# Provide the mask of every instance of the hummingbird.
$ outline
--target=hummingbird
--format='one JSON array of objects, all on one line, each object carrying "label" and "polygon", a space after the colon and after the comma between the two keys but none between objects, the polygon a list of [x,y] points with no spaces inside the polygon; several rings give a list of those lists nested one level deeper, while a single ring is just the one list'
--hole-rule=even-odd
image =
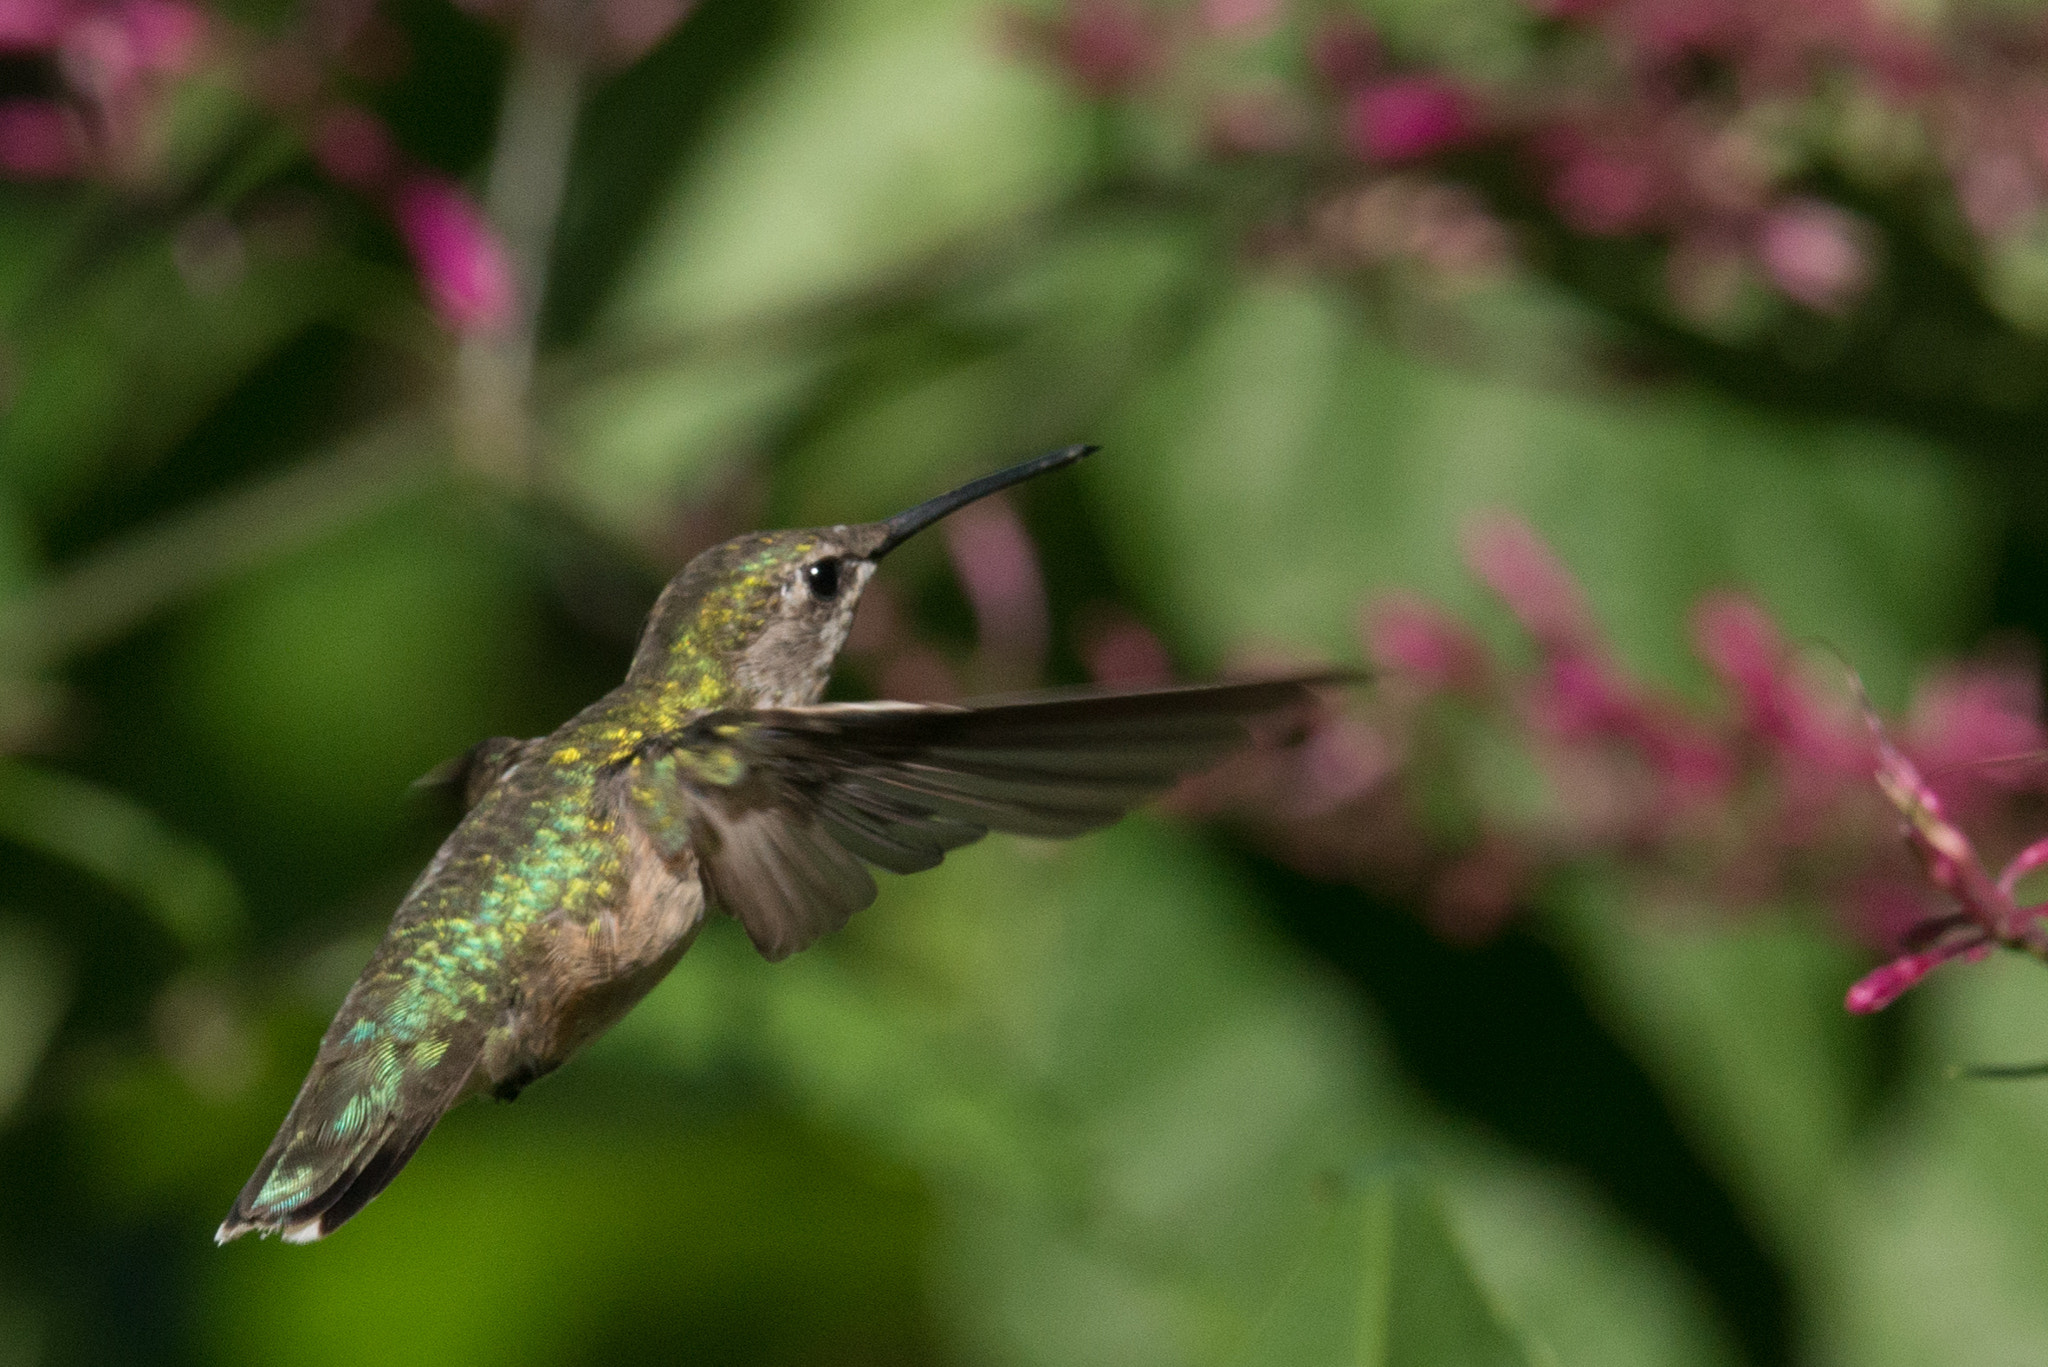
[{"label": "hummingbird", "polygon": [[384,1190],[452,1104],[478,1093],[509,1100],[610,1027],[672,969],[714,909],[737,920],[763,957],[778,961],[837,929],[878,895],[869,867],[914,874],[991,830],[1063,838],[1102,826],[1243,742],[1246,722],[1300,703],[1335,674],[1121,692],[1068,691],[958,705],[819,701],[864,589],[884,555],[965,504],[1079,460],[1097,448],[1077,444],[978,479],[879,522],[744,535],[699,553],[659,594],[622,684],[541,739],[490,738],[422,780],[458,787],[467,811],[397,908],[388,930],[326,1031],[293,1107],[215,1236],[221,1244],[253,1231],[301,1244],[328,1236]]}]

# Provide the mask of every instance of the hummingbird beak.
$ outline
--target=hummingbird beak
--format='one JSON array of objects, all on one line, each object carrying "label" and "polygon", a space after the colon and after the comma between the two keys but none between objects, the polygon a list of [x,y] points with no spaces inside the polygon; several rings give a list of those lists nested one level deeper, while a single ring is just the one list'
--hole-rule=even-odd
[{"label": "hummingbird beak", "polygon": [[878,560],[914,534],[960,508],[1001,490],[1051,470],[1071,464],[1099,449],[1095,445],[1077,444],[1047,454],[1007,469],[980,478],[895,515],[880,524],[884,539],[865,558]]}]

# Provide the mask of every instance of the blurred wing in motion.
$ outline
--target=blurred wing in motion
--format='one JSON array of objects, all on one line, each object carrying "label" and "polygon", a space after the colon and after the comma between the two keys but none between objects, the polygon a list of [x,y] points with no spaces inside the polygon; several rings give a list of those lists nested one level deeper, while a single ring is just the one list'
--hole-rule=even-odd
[{"label": "blurred wing in motion", "polygon": [[740,921],[763,956],[779,960],[837,928],[877,895],[867,863],[901,874],[929,869],[949,850],[994,830],[1041,837],[1072,836],[1106,825],[1187,774],[1211,765],[1246,739],[1245,722],[1308,702],[1313,686],[1352,681],[1348,674],[1325,673],[1277,680],[950,706],[883,703],[714,712],[649,744],[618,773],[627,806],[666,858],[697,857],[712,900]]}]

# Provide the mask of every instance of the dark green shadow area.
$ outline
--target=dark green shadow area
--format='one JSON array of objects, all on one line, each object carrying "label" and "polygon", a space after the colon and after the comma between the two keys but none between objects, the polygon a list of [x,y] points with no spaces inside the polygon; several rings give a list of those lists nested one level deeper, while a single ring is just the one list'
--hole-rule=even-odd
[{"label": "dark green shadow area", "polygon": [[1643,1069],[1589,1011],[1563,958],[1533,935],[1515,928],[1480,947],[1451,946],[1433,937],[1408,909],[1346,886],[1316,882],[1251,853],[1239,855],[1247,883],[1262,893],[1273,918],[1288,935],[1364,992],[1412,1080],[1444,1109],[1477,1122],[1514,1146],[1585,1175],[1627,1217],[1654,1234],[1695,1273],[1755,1367],[1787,1367],[1794,1360],[1788,1275],[1745,1225],[1732,1195],[1704,1164]]}]

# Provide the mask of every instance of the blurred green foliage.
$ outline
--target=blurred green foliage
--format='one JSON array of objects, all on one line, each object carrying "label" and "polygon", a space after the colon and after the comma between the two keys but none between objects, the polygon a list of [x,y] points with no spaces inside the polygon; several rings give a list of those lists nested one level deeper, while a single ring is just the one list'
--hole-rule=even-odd
[{"label": "blurred green foliage", "polygon": [[[1488,948],[1435,945],[1400,906],[1289,876],[1228,837],[1146,817],[1067,847],[995,839],[906,881],[821,949],[770,967],[721,924],[614,1034],[518,1104],[453,1114],[383,1201],[322,1247],[211,1246],[207,1236],[290,1100],[322,1025],[448,821],[406,783],[481,736],[542,732],[617,679],[652,591],[692,550],[747,526],[874,517],[1012,455],[1086,436],[1108,453],[1021,500],[1046,556],[1058,681],[1078,676],[1077,631],[1111,605],[1148,622],[1192,673],[1259,649],[1351,658],[1364,597],[1399,584],[1474,603],[1455,562],[1459,520],[1495,505],[1527,514],[1579,573],[1632,665],[1678,688],[1696,686],[1683,613],[1703,588],[1744,585],[1795,631],[1830,641],[1894,702],[1929,657],[2048,616],[2024,470],[1844,414],[1765,409],[1690,379],[1621,385],[1573,361],[1604,325],[1527,281],[1443,303],[1459,359],[1395,343],[1372,309],[1331,283],[1245,260],[1217,214],[1105,175],[1102,129],[1072,91],[1004,49],[989,8],[972,0],[707,0],[655,53],[588,89],[553,245],[529,466],[508,464],[440,401],[462,363],[423,311],[390,235],[224,113],[178,124],[214,180],[143,196],[0,188],[0,738],[0,1362],[1330,1364],[1987,1364],[2048,1358],[2047,1100],[2036,1088],[1957,1086],[1945,1066],[2048,1049],[2048,994],[2025,963],[1939,979],[1883,1026],[1838,1012],[1854,962],[1806,907],[1742,923],[1645,914],[1590,870]],[[397,6],[413,63],[377,100],[414,156],[481,178],[505,67],[502,35],[433,0]],[[968,635],[935,549],[890,561],[897,599],[956,658]],[[197,211],[231,214],[241,263],[216,277],[177,262]]]}]

